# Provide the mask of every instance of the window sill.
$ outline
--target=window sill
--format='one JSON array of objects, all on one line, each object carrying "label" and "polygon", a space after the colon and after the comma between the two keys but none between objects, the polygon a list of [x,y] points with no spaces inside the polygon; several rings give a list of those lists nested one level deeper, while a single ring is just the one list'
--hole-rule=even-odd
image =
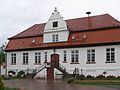
[{"label": "window sill", "polygon": [[67,61],[63,61],[63,63],[67,63]]},{"label": "window sill", "polygon": [[34,63],[34,65],[40,65],[42,63]]},{"label": "window sill", "polygon": [[96,64],[96,62],[86,62],[86,64]]},{"label": "window sill", "polygon": [[16,63],[11,63],[11,65],[16,65]]},{"label": "window sill", "polygon": [[28,63],[22,63],[22,65],[28,65]]},{"label": "window sill", "polygon": [[109,61],[105,62],[106,63],[117,63],[115,61],[107,62]]},{"label": "window sill", "polygon": [[72,62],[72,63],[69,64],[80,64],[77,62],[75,63]]}]

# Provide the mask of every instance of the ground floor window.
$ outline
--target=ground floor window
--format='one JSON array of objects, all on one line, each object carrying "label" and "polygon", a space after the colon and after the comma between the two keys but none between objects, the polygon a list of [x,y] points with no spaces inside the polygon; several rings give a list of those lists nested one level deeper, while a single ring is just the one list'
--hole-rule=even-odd
[{"label": "ground floor window", "polygon": [[23,53],[23,64],[28,64],[28,53]]},{"label": "ground floor window", "polygon": [[107,48],[106,51],[106,63],[114,63],[115,61],[115,48]]},{"label": "ground floor window", "polygon": [[91,63],[95,63],[95,49],[88,49],[87,52],[87,64]]},{"label": "ground floor window", "polygon": [[12,53],[11,56],[11,64],[14,65],[16,64],[16,53]]},{"label": "ground floor window", "polygon": [[79,51],[77,50],[72,50],[71,53],[71,64],[75,64],[79,63]]},{"label": "ground floor window", "polygon": [[41,52],[35,52],[35,64],[40,64],[41,62]]}]

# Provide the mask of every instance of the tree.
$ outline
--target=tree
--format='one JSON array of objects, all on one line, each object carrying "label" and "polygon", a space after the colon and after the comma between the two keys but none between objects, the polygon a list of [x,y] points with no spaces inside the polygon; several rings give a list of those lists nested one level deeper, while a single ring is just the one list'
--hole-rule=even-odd
[{"label": "tree", "polygon": [[1,74],[1,66],[4,61],[5,63],[5,54],[4,49],[5,45],[2,45],[0,48],[1,49],[0,52],[0,76]]}]

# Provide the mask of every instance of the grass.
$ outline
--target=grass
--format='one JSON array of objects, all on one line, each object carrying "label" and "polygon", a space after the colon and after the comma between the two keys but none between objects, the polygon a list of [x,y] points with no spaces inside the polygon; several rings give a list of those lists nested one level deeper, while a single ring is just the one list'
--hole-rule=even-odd
[{"label": "grass", "polygon": [[120,86],[120,80],[74,80],[73,83],[75,83],[83,85],[97,85],[100,86],[98,85],[111,86]]},{"label": "grass", "polygon": [[4,90],[19,90],[15,88],[14,89],[7,87],[5,87]]}]

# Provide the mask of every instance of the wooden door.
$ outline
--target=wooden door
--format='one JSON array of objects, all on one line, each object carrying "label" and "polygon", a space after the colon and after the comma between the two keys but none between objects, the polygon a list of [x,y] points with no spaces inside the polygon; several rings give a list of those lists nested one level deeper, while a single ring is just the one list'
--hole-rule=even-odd
[{"label": "wooden door", "polygon": [[59,55],[57,54],[52,54],[51,57],[51,63],[53,68],[58,67],[59,67]]},{"label": "wooden door", "polygon": [[54,78],[54,68],[50,67],[47,67],[47,80],[53,80]]}]

